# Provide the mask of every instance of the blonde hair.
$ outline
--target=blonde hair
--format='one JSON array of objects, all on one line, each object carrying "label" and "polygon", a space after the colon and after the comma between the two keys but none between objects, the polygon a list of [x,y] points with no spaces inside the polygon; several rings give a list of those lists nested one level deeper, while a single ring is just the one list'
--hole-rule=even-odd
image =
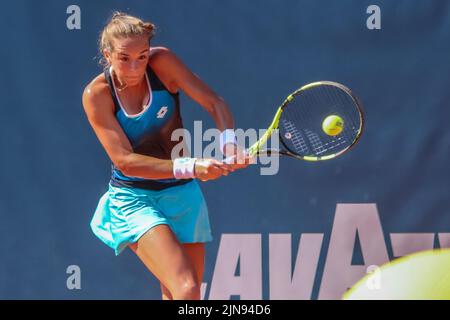
[{"label": "blonde hair", "polygon": [[154,35],[155,29],[155,25],[150,22],[145,22],[138,18],[116,10],[102,31],[99,40],[100,62],[104,67],[109,66],[106,60],[103,56],[103,51],[106,50],[113,53],[113,39],[130,37],[133,36],[147,36],[149,42]]}]

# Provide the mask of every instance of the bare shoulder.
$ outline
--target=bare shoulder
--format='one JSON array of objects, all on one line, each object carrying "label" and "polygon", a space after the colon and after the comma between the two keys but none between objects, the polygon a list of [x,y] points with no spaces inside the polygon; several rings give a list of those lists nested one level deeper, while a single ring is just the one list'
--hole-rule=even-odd
[{"label": "bare shoulder", "polygon": [[151,47],[150,49],[150,53],[149,57],[151,61],[152,60],[157,59],[162,57],[166,57],[173,54],[167,47],[159,46],[157,47]]},{"label": "bare shoulder", "polygon": [[86,112],[94,110],[91,109],[104,108],[111,108],[113,111],[113,102],[111,96],[109,87],[103,73],[95,77],[92,81],[88,83],[84,89],[83,96],[83,107],[85,108]]},{"label": "bare shoulder", "polygon": [[158,76],[171,93],[176,93],[178,90],[178,86],[176,85],[176,81],[175,77],[180,71],[184,67],[179,59],[175,55],[172,51],[165,47],[152,47],[150,51],[149,64],[151,68],[155,71]]},{"label": "bare shoulder", "polygon": [[178,58],[171,50],[166,47],[160,47],[152,47],[150,50],[149,62],[150,66],[154,69],[165,68],[177,67],[177,64],[181,63],[180,62]]}]

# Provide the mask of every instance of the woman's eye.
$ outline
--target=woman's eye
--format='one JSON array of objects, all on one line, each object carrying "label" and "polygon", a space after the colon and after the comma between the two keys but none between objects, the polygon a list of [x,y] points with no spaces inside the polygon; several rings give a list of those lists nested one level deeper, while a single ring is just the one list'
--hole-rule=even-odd
[{"label": "woman's eye", "polygon": [[124,57],[121,57],[120,60],[125,62],[128,61],[128,58]]},{"label": "woman's eye", "polygon": [[147,56],[143,55],[139,57],[140,60],[144,60],[147,58],[145,57]]}]

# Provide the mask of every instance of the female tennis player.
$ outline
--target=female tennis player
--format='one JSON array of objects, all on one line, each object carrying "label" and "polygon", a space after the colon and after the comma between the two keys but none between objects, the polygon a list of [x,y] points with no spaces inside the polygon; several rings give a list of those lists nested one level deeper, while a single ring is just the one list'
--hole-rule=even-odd
[{"label": "female tennis player", "polygon": [[154,33],[154,24],[116,11],[100,35],[99,48],[106,64],[104,71],[92,80],[86,87],[83,94],[83,106],[89,122],[112,163],[112,173],[107,192],[101,197],[91,222],[91,227],[95,235],[114,250],[117,256],[129,246],[160,282],[163,299],[200,299],[200,288],[204,269],[205,243],[212,240],[207,207],[197,180],[205,181],[215,179],[248,165],[248,161],[230,165],[211,159],[199,159],[182,156],[172,160],[171,149],[179,142],[171,140],[172,131],[183,127],[180,111],[179,90],[184,92],[208,111],[221,133],[220,144],[225,155],[243,155],[235,143],[233,118],[226,103],[195,75],[168,49],[161,47],[150,47],[150,41]]}]

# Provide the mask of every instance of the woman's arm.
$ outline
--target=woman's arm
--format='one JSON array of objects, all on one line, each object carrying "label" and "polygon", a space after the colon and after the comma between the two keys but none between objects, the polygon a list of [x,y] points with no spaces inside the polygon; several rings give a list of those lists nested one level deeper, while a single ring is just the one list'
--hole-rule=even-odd
[{"label": "woman's arm", "polygon": [[[152,67],[167,85],[169,91],[174,92],[181,90],[207,110],[213,119],[218,129],[222,132],[226,129],[234,129],[234,120],[229,107],[222,97],[219,96],[210,88],[197,76],[186,67],[183,62],[179,59],[169,50],[163,47],[157,47],[152,49],[150,63]],[[233,155],[237,155],[237,159],[238,163],[233,165],[233,169],[245,168],[254,159],[247,159],[243,153],[243,149],[235,145],[233,138],[233,142],[224,145],[223,153],[228,156]]]},{"label": "woman's arm", "polygon": [[[82,99],[84,108],[87,118],[100,142],[111,160],[118,169],[125,175],[130,176],[148,179],[159,179],[174,178],[173,167],[173,161],[161,159],[139,154],[133,152],[131,144],[123,131],[114,115],[114,105],[107,84],[94,81],[85,88]],[[201,160],[196,160],[195,167],[195,174],[200,180],[205,181],[218,178],[222,175],[228,175],[228,170],[226,166],[214,160]]]},{"label": "woman's arm", "polygon": [[173,178],[172,167],[172,161],[150,157],[133,153],[132,146],[114,115],[114,107],[113,102],[106,84],[98,83],[91,83],[85,89],[83,95],[83,106],[89,122],[103,147],[111,160],[118,169],[126,175],[151,179],[156,179]]},{"label": "woman's arm", "polygon": [[152,48],[150,64],[162,79],[171,92],[176,92],[181,89],[184,92],[191,98],[202,106],[210,114],[219,130],[222,131],[228,128],[234,129],[234,120],[227,103],[210,88],[197,76],[186,67],[182,61],[175,56],[171,51],[166,48],[160,47]]}]

